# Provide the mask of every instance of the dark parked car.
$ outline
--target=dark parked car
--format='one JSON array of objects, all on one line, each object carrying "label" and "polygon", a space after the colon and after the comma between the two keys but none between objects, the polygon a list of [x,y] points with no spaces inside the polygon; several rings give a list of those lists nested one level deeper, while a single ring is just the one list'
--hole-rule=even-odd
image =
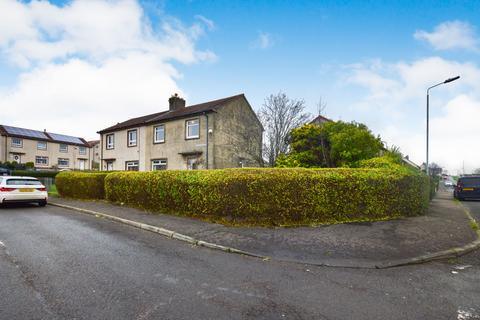
[{"label": "dark parked car", "polygon": [[480,199],[480,176],[466,176],[458,179],[457,185],[454,191],[454,197],[459,200],[470,199]]},{"label": "dark parked car", "polygon": [[10,171],[8,169],[4,168],[0,168],[0,176],[5,176],[10,174]]}]

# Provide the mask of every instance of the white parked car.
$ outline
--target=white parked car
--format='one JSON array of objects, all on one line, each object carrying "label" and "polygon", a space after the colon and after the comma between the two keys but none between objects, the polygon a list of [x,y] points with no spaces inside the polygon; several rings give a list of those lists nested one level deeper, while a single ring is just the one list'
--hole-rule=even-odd
[{"label": "white parked car", "polygon": [[38,179],[31,177],[2,176],[1,176],[0,177],[0,203],[23,202],[35,202],[39,204],[39,206],[46,206],[48,199],[48,193],[46,188]]},{"label": "white parked car", "polygon": [[452,181],[448,180],[444,182],[444,185],[447,187],[453,187],[454,185],[454,183]]}]

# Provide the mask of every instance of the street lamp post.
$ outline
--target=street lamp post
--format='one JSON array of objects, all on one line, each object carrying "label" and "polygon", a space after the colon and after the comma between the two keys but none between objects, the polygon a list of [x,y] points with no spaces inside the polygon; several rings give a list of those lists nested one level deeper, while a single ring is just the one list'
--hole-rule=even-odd
[{"label": "street lamp post", "polygon": [[429,91],[435,87],[452,82],[459,79],[461,77],[459,76],[455,76],[457,77],[450,78],[442,82],[427,88],[427,95],[426,116],[426,174],[429,175]]}]

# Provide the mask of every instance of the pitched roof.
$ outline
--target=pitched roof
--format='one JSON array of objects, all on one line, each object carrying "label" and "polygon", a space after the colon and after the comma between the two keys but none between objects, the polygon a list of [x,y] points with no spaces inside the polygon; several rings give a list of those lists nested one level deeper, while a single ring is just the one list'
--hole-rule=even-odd
[{"label": "pitched roof", "polygon": [[170,111],[165,111],[130,119],[99,131],[100,134],[134,127],[141,126],[173,119],[191,116],[207,112],[215,111],[229,102],[245,96],[243,94],[233,96],[211,101],[182,108]]},{"label": "pitched roof", "polygon": [[83,138],[60,134],[52,133],[45,131],[41,131],[22,128],[4,125],[0,125],[0,135],[27,139],[59,143],[72,145],[83,146],[89,146],[86,140],[83,139]]},{"label": "pitched roof", "polygon": [[88,145],[91,147],[92,147],[100,143],[100,140],[90,140],[92,141],[87,141]]},{"label": "pitched roof", "polygon": [[310,123],[318,123],[329,122],[333,122],[333,120],[327,118],[321,115],[318,115],[317,117],[313,119]]}]

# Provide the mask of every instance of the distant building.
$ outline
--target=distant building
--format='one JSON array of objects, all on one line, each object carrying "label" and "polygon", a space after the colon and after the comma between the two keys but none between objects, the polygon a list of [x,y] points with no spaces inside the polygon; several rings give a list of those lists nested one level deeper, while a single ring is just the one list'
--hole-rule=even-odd
[{"label": "distant building", "polygon": [[244,94],[234,96],[190,106],[186,106],[186,101],[177,95],[172,96],[169,100],[169,110],[127,120],[97,132],[101,135],[100,149],[101,170],[121,170],[144,171],[172,169],[211,169],[253,166],[259,166],[262,154],[262,143],[263,127],[249,103]]},{"label": "distant building", "polygon": [[90,147],[89,151],[90,153],[91,169],[95,170],[99,170],[100,166],[100,140],[92,140],[94,141],[89,141],[87,142]]},{"label": "distant building", "polygon": [[333,122],[333,120],[327,118],[321,115],[319,115],[311,121],[310,124],[321,124],[327,122]]},{"label": "distant building", "polygon": [[403,158],[402,159],[403,162],[407,165],[412,166],[410,167],[414,168],[418,170],[421,170],[422,169],[421,166],[418,165],[409,159],[409,156],[408,155]]},{"label": "distant building", "polygon": [[28,162],[32,162],[35,168],[41,170],[50,169],[87,170],[91,169],[90,152],[90,145],[82,138],[67,135],[52,133],[45,131],[39,131],[27,129],[4,125],[0,125],[0,162],[10,161],[14,161],[20,164],[24,164]]}]

